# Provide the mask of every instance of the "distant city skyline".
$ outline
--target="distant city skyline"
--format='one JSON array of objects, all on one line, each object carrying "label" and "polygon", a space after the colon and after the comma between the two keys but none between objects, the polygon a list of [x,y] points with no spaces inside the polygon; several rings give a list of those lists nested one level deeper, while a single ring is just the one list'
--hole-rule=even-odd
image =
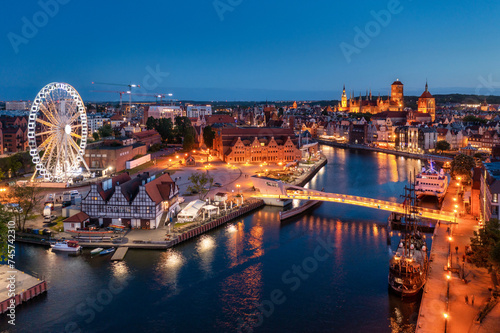
[{"label": "distant city skyline", "polygon": [[244,1],[232,6],[226,1],[193,1],[169,3],[153,0],[147,3],[108,1],[96,7],[67,0],[31,1],[9,4],[9,12],[0,28],[2,57],[0,89],[0,100],[30,100],[45,85],[51,82],[66,82],[74,86],[86,101],[118,100],[118,95],[90,92],[94,90],[120,90],[113,86],[92,86],[92,81],[142,84],[142,93],[172,93],[174,99],[207,101],[272,100],[339,100],[343,84],[357,96],[371,88],[374,95],[388,95],[388,84],[399,78],[405,85],[405,95],[420,95],[427,79],[432,94],[455,93],[500,95],[500,71],[497,58],[500,48],[494,28],[500,4],[490,0],[463,3],[401,0],[341,2],[319,0],[313,3],[276,1],[269,3]]}]

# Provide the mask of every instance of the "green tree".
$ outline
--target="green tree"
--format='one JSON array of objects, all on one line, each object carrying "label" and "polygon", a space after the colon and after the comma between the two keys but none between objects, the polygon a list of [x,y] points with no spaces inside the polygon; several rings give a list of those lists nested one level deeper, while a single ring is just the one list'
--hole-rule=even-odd
[{"label": "green tree", "polygon": [[99,139],[99,133],[97,132],[95,132],[92,134],[94,141],[98,141]]},{"label": "green tree", "polygon": [[156,123],[156,125],[155,130],[159,133],[162,138],[162,140],[171,143],[173,140],[173,124],[171,119],[169,118],[160,118]]},{"label": "green tree", "polygon": [[6,259],[8,254],[8,243],[9,245],[8,238],[9,230],[8,226],[8,222],[11,221],[12,215],[10,212],[6,211],[5,206],[0,204],[0,261],[2,261]]},{"label": "green tree", "polygon": [[487,268],[491,276],[492,281],[496,289],[498,285],[497,272],[499,271],[500,263],[500,224],[498,219],[491,219],[485,223],[485,225],[477,231],[474,231],[474,235],[471,239],[471,244],[472,254],[470,257],[471,262],[478,267]]},{"label": "green tree", "polygon": [[193,149],[195,144],[195,136],[194,129],[192,126],[191,128],[187,130],[185,135],[184,136],[183,144],[183,148],[185,151],[189,151]]},{"label": "green tree", "polygon": [[156,118],[149,116],[146,122],[146,126],[148,130],[155,129],[157,129],[158,125],[158,119],[154,119]]},{"label": "green tree", "polygon": [[462,154],[456,155],[451,164],[451,175],[454,176],[458,176],[460,175],[465,177],[468,179],[472,178],[471,177],[471,170],[474,168],[475,164],[473,157],[467,155]]},{"label": "green tree", "polygon": [[213,143],[215,136],[215,132],[212,128],[211,126],[206,126],[203,130],[203,140],[205,144],[208,148],[213,148]]},{"label": "green tree", "polygon": [[42,189],[37,186],[32,186],[27,184],[25,185],[15,185],[10,187],[8,196],[9,198],[9,202],[16,206],[12,206],[12,213],[18,230],[24,231],[26,222],[31,216],[36,206],[38,206],[42,199],[41,193]]},{"label": "green tree", "polygon": [[187,117],[176,117],[175,120],[175,129],[176,135],[175,135],[178,141],[179,143],[183,137],[188,133],[189,128],[193,127],[192,126],[190,119]]},{"label": "green tree", "polygon": [[480,123],[484,124],[487,123],[487,120],[482,118],[479,118],[473,115],[467,115],[461,120],[464,122],[476,123]]},{"label": "green tree", "polygon": [[114,131],[110,124],[107,124],[98,129],[99,136],[102,138],[104,138],[112,136]]},{"label": "green tree", "polygon": [[193,193],[198,193],[199,199],[203,200],[206,196],[212,187],[214,183],[214,179],[208,173],[200,172],[194,172],[187,180],[191,181],[191,185],[187,187],[189,191]]},{"label": "green tree", "polygon": [[442,152],[451,148],[451,145],[445,140],[441,140],[436,143],[436,151],[440,151]]}]

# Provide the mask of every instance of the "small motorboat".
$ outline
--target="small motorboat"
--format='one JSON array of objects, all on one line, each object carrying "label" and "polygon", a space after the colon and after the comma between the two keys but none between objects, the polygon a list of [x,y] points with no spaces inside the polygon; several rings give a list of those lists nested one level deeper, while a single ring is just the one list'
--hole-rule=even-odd
[{"label": "small motorboat", "polygon": [[116,250],[114,249],[116,248],[112,247],[110,248],[109,248],[100,252],[100,255],[106,255],[114,252]]},{"label": "small motorboat", "polygon": [[100,253],[105,249],[102,248],[96,248],[91,251],[91,255],[96,255]]},{"label": "small motorboat", "polygon": [[53,251],[58,251],[73,252],[77,252],[81,250],[81,246],[79,244],[78,246],[78,241],[74,241],[71,240],[67,241],[63,241],[54,243],[56,244],[51,244],[51,247]]}]

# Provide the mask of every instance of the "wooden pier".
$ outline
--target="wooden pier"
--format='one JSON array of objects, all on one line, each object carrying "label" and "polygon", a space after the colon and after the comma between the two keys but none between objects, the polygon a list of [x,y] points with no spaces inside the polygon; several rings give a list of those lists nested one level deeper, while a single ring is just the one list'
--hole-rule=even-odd
[{"label": "wooden pier", "polygon": [[7,265],[0,265],[0,280],[3,284],[0,290],[0,313],[4,313],[8,311],[15,311],[14,308],[47,291],[47,285],[46,281],[40,279],[13,268],[11,268]]},{"label": "wooden pier", "polygon": [[111,259],[111,261],[122,261],[124,258],[129,248],[127,247],[119,247],[115,252]]}]

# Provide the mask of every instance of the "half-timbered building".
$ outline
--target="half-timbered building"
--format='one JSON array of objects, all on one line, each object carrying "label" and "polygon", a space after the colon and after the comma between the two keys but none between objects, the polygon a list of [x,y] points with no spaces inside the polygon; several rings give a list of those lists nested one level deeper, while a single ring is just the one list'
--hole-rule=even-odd
[{"label": "half-timbered building", "polygon": [[176,215],[180,208],[177,198],[179,193],[178,187],[168,174],[159,175],[159,177],[151,176],[147,172],[132,178],[126,173],[117,176],[98,184],[92,184],[91,189],[87,196],[82,200],[82,211],[88,214],[94,224],[98,224],[105,227],[111,224],[125,226],[131,228],[153,229],[159,227],[164,212],[167,220]]}]

